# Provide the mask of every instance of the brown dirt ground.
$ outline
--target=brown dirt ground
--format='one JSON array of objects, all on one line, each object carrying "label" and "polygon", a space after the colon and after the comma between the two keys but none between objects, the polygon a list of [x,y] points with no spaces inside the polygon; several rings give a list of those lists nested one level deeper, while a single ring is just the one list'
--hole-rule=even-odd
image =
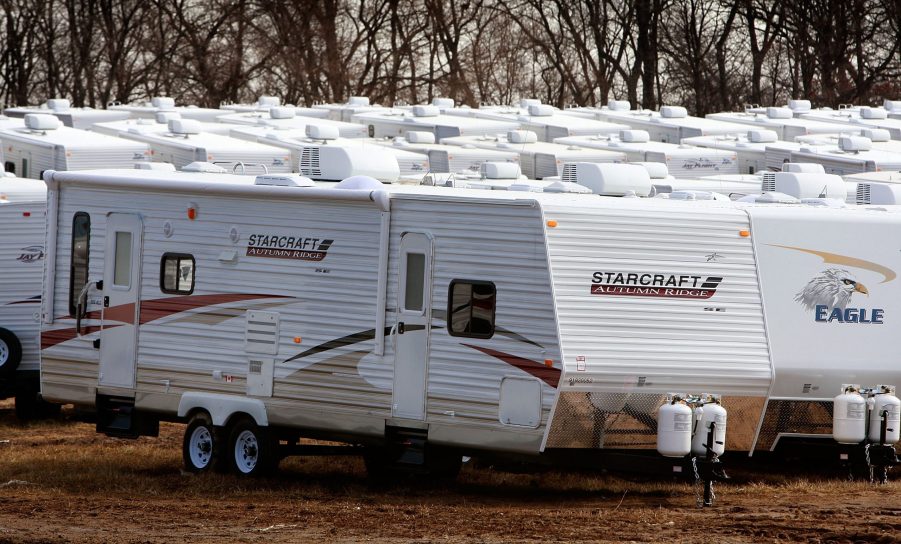
[{"label": "brown dirt ground", "polygon": [[90,424],[72,422],[65,412],[60,420],[22,425],[16,423],[10,402],[0,402],[0,544],[15,542],[141,543],[156,542],[437,542],[587,542],[748,543],[773,542],[844,543],[901,543],[901,483],[884,486],[815,477],[797,478],[785,474],[745,477],[718,486],[718,502],[713,508],[697,509],[692,485],[665,481],[631,481],[604,474],[565,473],[515,474],[466,465],[455,484],[425,486],[413,479],[379,490],[368,485],[361,461],[355,458],[333,457],[285,460],[277,477],[250,481],[227,475],[188,475],[181,470],[181,425],[162,424],[160,437],[127,441],[98,436]]}]

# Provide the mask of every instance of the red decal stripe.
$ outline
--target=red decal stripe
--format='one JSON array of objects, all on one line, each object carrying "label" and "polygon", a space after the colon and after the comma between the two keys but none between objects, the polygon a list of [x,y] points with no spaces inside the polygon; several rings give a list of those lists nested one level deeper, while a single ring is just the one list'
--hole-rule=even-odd
[{"label": "red decal stripe", "polygon": [[207,306],[247,300],[270,298],[290,298],[285,296],[266,294],[213,294],[211,295],[194,295],[178,296],[161,299],[141,301],[140,316],[141,325],[179,313]]},{"label": "red decal stripe", "polygon": [[537,378],[540,379],[555,389],[558,385],[561,373],[559,369],[548,367],[541,363],[510,354],[487,348],[466,344],[462,345],[479,351],[520,369]]},{"label": "red decal stripe", "polygon": [[[73,339],[78,336],[76,328],[69,328],[65,329],[61,329],[42,331],[40,337],[42,350]],[[88,335],[92,333],[100,331],[102,327],[96,326],[87,326],[82,328],[82,335]],[[122,326],[118,324],[113,325],[108,325],[104,328],[109,329]]]}]

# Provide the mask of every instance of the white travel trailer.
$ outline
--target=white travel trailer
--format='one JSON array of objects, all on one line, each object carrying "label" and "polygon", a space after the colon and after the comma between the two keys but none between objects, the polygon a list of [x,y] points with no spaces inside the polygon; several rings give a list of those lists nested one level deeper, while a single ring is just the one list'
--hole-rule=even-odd
[{"label": "white travel trailer", "polygon": [[836,124],[847,125],[844,130],[858,132],[862,129],[881,129],[887,131],[893,140],[901,140],[901,119],[889,117],[890,112],[883,108],[859,107],[861,108],[834,110],[814,110],[804,115],[803,118]]},{"label": "white travel trailer", "polygon": [[[175,112],[158,112],[154,119],[142,118],[96,123],[91,127],[92,131],[102,134],[118,137],[125,133],[134,132],[164,133],[169,132],[169,121],[181,118],[180,114]],[[201,132],[228,136],[232,129],[241,125],[213,122],[205,122],[197,121],[196,125]]]},{"label": "white travel trailer", "polygon": [[386,108],[380,105],[371,105],[368,97],[362,96],[351,96],[346,103],[340,104],[317,104],[313,105],[313,109],[318,109],[327,112],[327,118],[336,121],[347,122],[351,122],[354,115],[361,113],[375,111],[390,112],[399,111],[403,108]]},{"label": "white travel trailer", "polygon": [[100,122],[120,121],[130,117],[129,112],[98,109],[87,107],[80,108],[71,107],[69,99],[50,99],[39,107],[27,106],[6,108],[4,112],[8,117],[23,118],[28,114],[48,114],[56,116],[64,126],[78,129],[91,130],[94,124]]},{"label": "white travel trailer", "polygon": [[203,108],[192,105],[186,106],[176,106],[173,97],[153,97],[149,102],[129,104],[112,103],[108,105],[108,110],[126,112],[133,118],[143,118],[154,119],[159,112],[178,112],[182,118],[207,122],[215,122],[219,116],[231,112],[213,108]]},{"label": "white travel trailer", "polygon": [[561,175],[565,163],[574,162],[612,163],[626,162],[626,155],[620,152],[538,141],[537,135],[531,131],[517,130],[494,136],[477,136],[444,138],[441,143],[459,146],[473,146],[477,148],[519,153],[520,157],[520,167],[526,178],[538,180]]},{"label": "white travel trailer", "polygon": [[791,153],[791,162],[812,163],[821,164],[827,174],[844,175],[863,172],[888,171],[894,171],[901,170],[901,153],[897,153],[872,149],[872,143],[870,139],[860,136],[840,136],[836,145],[828,146],[803,146],[798,150]]},{"label": "white travel trailer", "polygon": [[[587,112],[592,114],[597,118],[613,123],[625,124],[631,129],[648,131],[649,140],[677,144],[685,138],[695,137],[745,133],[747,128],[738,124],[699,117],[689,116],[685,108],[678,106],[662,106],[658,112],[647,110],[624,110],[609,107],[603,108],[586,108]],[[577,114],[581,109],[568,110],[570,115]]]},{"label": "white travel trailer", "polygon": [[766,146],[777,141],[779,136],[773,131],[757,129],[753,129],[739,134],[691,137],[682,139],[682,143],[693,146],[724,150],[734,152],[738,163],[738,171],[744,174],[753,174],[767,169],[766,156]]},{"label": "white travel trailer", "polygon": [[[327,110],[311,108],[277,107],[265,112],[255,112],[233,113],[219,117],[220,122],[238,125],[301,129],[311,125],[320,126],[330,126],[337,127],[341,136],[346,137],[367,137],[367,128],[359,124],[337,121],[327,118]],[[317,115],[307,115],[306,110],[316,114]]]},{"label": "white travel trailer", "polygon": [[240,103],[224,103],[220,104],[219,109],[234,112],[268,112],[271,108],[282,106],[281,97],[275,96],[261,95],[255,103],[250,103],[246,104]]},{"label": "white travel trailer", "polygon": [[437,140],[449,137],[496,134],[519,128],[519,123],[515,121],[504,121],[442,114],[436,105],[413,106],[410,110],[369,111],[353,115],[352,122],[366,125],[369,137],[379,138],[403,136],[407,131],[428,131],[434,133]]},{"label": "white travel trailer", "polygon": [[796,118],[792,110],[784,107],[768,107],[765,114],[746,112],[724,112],[708,114],[706,118],[741,124],[774,131],[778,134],[779,140],[788,141],[794,141],[796,137],[814,134],[828,134],[839,133],[848,129],[845,125],[808,119],[804,117]]},{"label": "white travel trailer", "polygon": [[630,127],[626,125],[567,115],[548,105],[531,105],[526,109],[526,113],[518,116],[513,120],[519,123],[521,129],[536,132],[540,141],[551,142],[560,137],[571,136],[609,134],[614,134]]},{"label": "white travel trailer", "polygon": [[620,131],[619,136],[589,136],[558,138],[555,143],[622,152],[630,162],[647,162],[662,163],[667,166],[669,174],[677,178],[695,178],[703,176],[739,173],[736,154],[730,151],[651,141],[647,132],[642,130]]},{"label": "white travel trailer", "polygon": [[27,419],[36,407],[37,394],[39,389],[39,345],[42,269],[43,265],[46,216],[46,186],[43,181],[4,177],[0,177],[0,268],[0,359],[0,399],[15,397],[17,415],[22,419]]},{"label": "white travel trailer", "polygon": [[265,129],[261,127],[244,127],[233,129],[232,136],[237,139],[243,139],[281,148],[290,151],[292,168],[315,181],[338,181],[353,175],[367,174],[386,184],[400,180],[418,180],[431,169],[427,153],[399,148],[387,148],[375,144],[371,139],[341,138],[335,128],[310,125],[303,129]]},{"label": "white travel trailer", "polygon": [[519,165],[521,156],[517,152],[478,148],[470,144],[463,146],[444,144],[436,144],[434,134],[430,132],[410,131],[405,134],[404,138],[395,138],[391,140],[374,140],[374,143],[396,150],[403,150],[427,154],[429,171],[443,173],[480,172],[482,164],[486,162],[509,162]]},{"label": "white travel trailer", "polygon": [[[302,436],[367,445],[369,469],[396,460],[429,464],[481,452],[524,455],[565,464],[584,454],[596,467],[622,452],[649,453],[654,447],[658,410],[671,392],[716,392],[730,412],[726,449],[735,452],[767,451],[791,437],[831,439],[831,400],[844,383],[891,384],[901,381],[894,311],[901,311],[901,291],[894,289],[896,244],[859,242],[899,231],[901,215],[876,208],[842,209],[536,193],[384,185],[355,177],[330,188],[306,186],[302,178],[225,176],[221,182],[180,173],[99,171],[46,173],[50,201],[41,343],[41,388],[46,400],[97,407],[99,430],[124,436],[154,433],[159,420],[187,422],[183,450],[186,467],[194,472],[225,464],[242,475],[266,471]],[[628,183],[595,183],[595,192],[623,195]]]},{"label": "white travel trailer", "polygon": [[45,170],[79,170],[103,168],[131,168],[135,163],[149,160],[149,149],[146,145],[88,131],[61,126],[59,119],[51,115],[29,114],[24,118],[24,126],[7,126],[0,129],[0,140],[3,144],[0,155],[5,171],[23,178],[39,179]]},{"label": "white travel trailer", "polygon": [[213,163],[238,173],[291,173],[292,169],[290,153],[280,148],[233,138],[217,134],[203,133],[201,122],[185,119],[174,119],[168,123],[168,132],[149,132],[136,127],[119,134],[123,141],[130,140],[140,142],[149,146],[151,161],[172,163],[178,170],[193,162],[206,162]]}]

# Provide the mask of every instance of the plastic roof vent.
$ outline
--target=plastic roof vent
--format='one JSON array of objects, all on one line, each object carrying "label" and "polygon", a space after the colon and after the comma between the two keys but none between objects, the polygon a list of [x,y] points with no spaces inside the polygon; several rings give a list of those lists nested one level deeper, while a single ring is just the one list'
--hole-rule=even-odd
[{"label": "plastic roof vent", "polygon": [[882,108],[860,107],[860,116],[862,119],[875,120],[887,119],[887,111]]},{"label": "plastic roof vent", "polygon": [[173,98],[169,97],[153,97],[151,100],[152,107],[159,109],[175,109],[175,102]]},{"label": "plastic roof vent", "polygon": [[155,113],[155,122],[168,125],[169,122],[176,119],[181,119],[180,113],[172,111],[160,111]]},{"label": "plastic roof vent", "polygon": [[636,162],[630,163],[644,167],[648,172],[651,179],[666,179],[669,175],[668,168],[665,163],[653,162]]},{"label": "plastic roof vent", "polygon": [[56,130],[62,125],[59,119],[53,115],[47,114],[26,114],[24,119],[25,125],[28,129],[39,131]]},{"label": "plastic roof vent", "polygon": [[751,130],[747,132],[747,138],[749,142],[756,143],[768,143],[778,141],[778,135],[775,131],[765,130]]},{"label": "plastic roof vent", "polygon": [[[594,163],[579,162],[564,165],[564,181],[575,178],[576,182],[591,189],[593,193],[610,196],[624,196],[630,194],[642,196],[648,196],[652,189],[651,180],[647,170],[642,166],[626,164]],[[565,170],[569,168],[569,173]]]},{"label": "plastic roof vent", "polygon": [[614,111],[631,111],[631,102],[624,100],[612,100],[607,103],[608,109]]},{"label": "plastic roof vent", "polygon": [[481,164],[480,169],[481,176],[486,179],[518,179],[521,174],[519,164],[511,162],[487,161]]},{"label": "plastic roof vent", "polygon": [[897,100],[885,100],[883,105],[884,109],[890,112],[897,112],[901,111],[901,101]]},{"label": "plastic roof vent", "polygon": [[224,174],[229,173],[226,169],[220,166],[207,162],[195,161],[181,168],[183,172],[207,173]]},{"label": "plastic roof vent", "polygon": [[269,114],[271,119],[290,119],[295,117],[296,111],[294,107],[282,106],[278,106],[269,108]]},{"label": "plastic roof vent", "polygon": [[535,117],[547,117],[553,115],[555,111],[555,107],[548,105],[541,104],[539,105],[530,105],[528,108],[528,115]]},{"label": "plastic roof vent", "polygon": [[406,141],[411,143],[426,144],[435,144],[436,139],[434,133],[426,131],[407,131],[405,135]]},{"label": "plastic roof vent", "polygon": [[432,105],[439,108],[454,108],[455,104],[454,100],[452,98],[440,97],[435,97],[432,101]]},{"label": "plastic roof vent", "polygon": [[202,131],[202,126],[200,122],[196,120],[186,119],[182,119],[173,119],[168,122],[168,128],[171,133],[185,136],[189,135],[200,134]]},{"label": "plastic roof vent", "polygon": [[507,133],[507,139],[509,143],[517,144],[534,143],[538,142],[537,135],[534,131],[520,130],[514,130]]},{"label": "plastic roof vent", "polygon": [[280,106],[281,102],[280,98],[276,96],[269,96],[263,95],[258,98],[257,103],[258,108],[269,108],[276,107]]},{"label": "plastic roof vent", "polygon": [[334,140],[338,139],[340,135],[339,130],[337,127],[330,125],[321,125],[311,124],[305,126],[305,134],[310,138],[318,140]]},{"label": "plastic roof vent", "polygon": [[872,147],[872,143],[870,139],[862,136],[841,136],[838,141],[838,146],[842,151],[856,153],[863,151],[869,151]]},{"label": "plastic roof vent", "polygon": [[370,102],[369,98],[365,96],[352,96],[348,99],[347,104],[349,106],[369,106]]},{"label": "plastic roof vent", "polygon": [[782,166],[782,171],[790,173],[801,173],[822,174],[826,173],[822,165],[817,163],[784,163]]},{"label": "plastic roof vent", "polygon": [[788,108],[795,112],[809,112],[812,107],[810,100],[803,100],[797,99],[795,100],[789,100],[788,104]]},{"label": "plastic roof vent", "polygon": [[531,98],[524,98],[526,99],[521,99],[519,104],[520,108],[524,109],[528,109],[529,107],[534,106],[541,105],[541,101],[539,99]]},{"label": "plastic roof vent", "polygon": [[664,106],[660,108],[660,113],[661,117],[666,118],[683,118],[687,117],[687,109],[683,107],[679,106]]},{"label": "plastic roof vent", "polygon": [[361,175],[357,175],[346,178],[334,186],[337,189],[360,190],[379,190],[383,188],[383,184],[379,181],[369,176]]},{"label": "plastic roof vent", "polygon": [[873,142],[886,142],[891,139],[889,130],[883,129],[870,128],[866,128],[861,130],[861,136],[865,137],[869,139]]},{"label": "plastic roof vent", "polygon": [[792,110],[786,107],[768,107],[766,111],[768,119],[793,119],[793,114]]},{"label": "plastic roof vent", "polygon": [[61,99],[57,98],[47,100],[46,104],[48,108],[54,111],[64,111],[70,109],[70,101],[66,99]]},{"label": "plastic roof vent", "polygon": [[620,139],[622,142],[635,143],[643,143],[649,141],[649,132],[642,130],[621,130],[620,133]]},{"label": "plastic roof vent", "polygon": [[418,105],[413,107],[412,112],[414,117],[434,117],[440,115],[440,111],[437,107],[428,105]]}]

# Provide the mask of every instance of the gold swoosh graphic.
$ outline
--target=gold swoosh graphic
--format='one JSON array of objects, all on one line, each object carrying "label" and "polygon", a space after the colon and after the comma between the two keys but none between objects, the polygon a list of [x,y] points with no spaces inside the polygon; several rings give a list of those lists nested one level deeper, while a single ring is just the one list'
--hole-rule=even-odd
[{"label": "gold swoosh graphic", "polygon": [[774,244],[767,244],[776,247],[790,249],[811,254],[821,257],[825,263],[844,265],[872,271],[880,274],[884,276],[884,280],[879,283],[886,283],[895,279],[897,275],[894,271],[886,267],[873,262],[857,258],[821,251],[808,249],[797,247]]}]

